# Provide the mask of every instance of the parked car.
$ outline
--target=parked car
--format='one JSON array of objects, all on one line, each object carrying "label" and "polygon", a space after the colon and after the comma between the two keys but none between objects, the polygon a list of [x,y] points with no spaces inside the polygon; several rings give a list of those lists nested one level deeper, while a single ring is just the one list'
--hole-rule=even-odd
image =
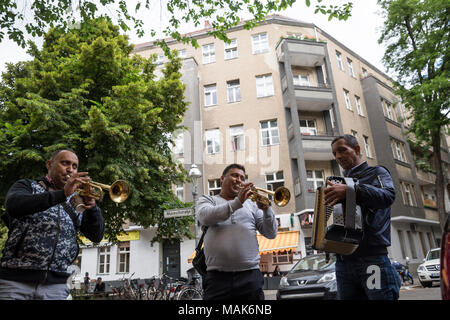
[{"label": "parked car", "polygon": [[450,215],[448,213],[441,242],[441,255],[440,259],[441,273],[441,292],[442,300],[450,300]]},{"label": "parked car", "polygon": [[281,278],[278,291],[276,296],[277,300],[298,299],[336,299],[337,292],[337,288],[335,270],[335,265],[336,259],[334,255],[330,255],[330,260],[326,262],[326,258],[325,254],[319,254],[307,256],[298,261],[286,275]]},{"label": "parked car", "polygon": [[440,260],[441,248],[435,248],[428,251],[428,252],[424,261],[418,268],[417,271],[419,278],[419,280],[423,287],[432,287],[433,282],[440,281]]}]

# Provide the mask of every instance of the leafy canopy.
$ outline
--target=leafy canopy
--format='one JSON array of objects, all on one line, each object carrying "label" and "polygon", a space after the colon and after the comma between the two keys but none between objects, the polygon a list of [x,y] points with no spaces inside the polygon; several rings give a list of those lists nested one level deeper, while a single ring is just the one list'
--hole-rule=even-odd
[{"label": "leafy canopy", "polygon": [[99,18],[67,32],[59,28],[52,28],[45,36],[43,47],[40,51],[30,42],[29,53],[34,57],[32,61],[10,64],[0,83],[0,177],[0,203],[4,203],[6,193],[10,186],[20,178],[36,178],[46,174],[45,161],[54,150],[62,148],[72,148],[79,157],[81,171],[88,171],[93,181],[109,184],[118,179],[126,179],[130,184],[132,195],[124,202],[116,206],[106,193],[100,205],[107,224],[107,235],[112,239],[120,231],[124,222],[128,219],[142,226],[159,225],[155,241],[168,237],[182,238],[192,236],[189,226],[193,221],[192,217],[167,221],[163,217],[163,209],[186,206],[176,198],[171,189],[172,184],[184,181],[186,174],[183,168],[173,160],[171,150],[171,133],[180,127],[187,105],[183,95],[185,87],[180,80],[181,61],[175,57],[166,64],[159,79],[155,75],[154,57],[146,59],[136,55],[130,56],[133,47],[128,42],[127,36],[119,35],[119,28],[114,26],[105,19]]},{"label": "leafy canopy", "polygon": [[[158,5],[157,1],[143,0],[130,1],[120,0],[105,0],[83,1],[59,0],[20,1],[5,0],[0,2],[0,42],[7,32],[8,37],[23,47],[26,45],[26,35],[39,36],[44,35],[47,29],[52,26],[67,30],[75,26],[79,23],[85,23],[91,19],[101,16],[118,24],[123,31],[135,29],[138,36],[142,37],[147,33],[143,21],[139,16],[147,17],[152,8]],[[165,36],[197,46],[195,39],[180,35],[178,29],[182,23],[192,23],[196,26],[203,23],[202,19],[208,19],[214,29],[207,32],[215,37],[228,40],[226,31],[240,22],[240,16],[243,11],[251,14],[252,19],[246,22],[244,27],[248,29],[253,27],[269,13],[281,11],[293,5],[297,0],[169,0],[165,1],[159,0],[159,6],[167,10],[170,14],[169,25],[164,26],[163,32]],[[330,20],[334,18],[346,20],[350,15],[352,3],[348,2],[341,5],[323,5],[321,0],[317,0],[315,12],[328,15]],[[156,36],[156,31],[153,27],[150,31],[152,37]],[[307,6],[311,6],[311,0],[304,0]],[[167,46],[162,46],[167,50]]]}]

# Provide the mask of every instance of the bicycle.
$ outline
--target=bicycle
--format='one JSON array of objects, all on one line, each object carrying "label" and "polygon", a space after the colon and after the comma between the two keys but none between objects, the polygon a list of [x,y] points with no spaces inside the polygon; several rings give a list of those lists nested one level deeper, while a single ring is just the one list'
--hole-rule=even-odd
[{"label": "bicycle", "polygon": [[200,276],[197,275],[192,277],[190,282],[185,285],[178,294],[176,298],[176,300],[202,300],[203,298],[203,291],[199,281],[200,277]]}]

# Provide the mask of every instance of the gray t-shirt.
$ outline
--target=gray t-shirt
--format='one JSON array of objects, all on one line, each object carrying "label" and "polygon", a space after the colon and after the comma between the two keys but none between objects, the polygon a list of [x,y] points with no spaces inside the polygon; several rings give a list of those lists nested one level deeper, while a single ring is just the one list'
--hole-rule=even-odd
[{"label": "gray t-shirt", "polygon": [[218,195],[214,196],[203,195],[200,199],[198,205],[198,219],[202,226],[209,226],[204,239],[204,249],[207,267],[208,271],[215,270],[229,272],[241,271],[259,268],[259,248],[256,235],[258,230],[264,236],[270,239],[276,238],[277,232],[277,223],[273,211],[270,207],[264,211],[259,209],[254,201],[248,200],[242,204],[238,198],[228,201]]}]

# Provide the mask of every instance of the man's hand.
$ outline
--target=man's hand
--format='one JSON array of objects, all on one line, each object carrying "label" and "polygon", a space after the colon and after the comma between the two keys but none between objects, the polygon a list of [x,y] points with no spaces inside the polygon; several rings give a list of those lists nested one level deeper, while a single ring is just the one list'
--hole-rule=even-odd
[{"label": "man's hand", "polygon": [[84,183],[90,182],[90,178],[86,175],[88,175],[88,172],[78,172],[71,176],[70,177],[67,181],[64,187],[64,192],[66,197],[70,196],[72,194]]},{"label": "man's hand", "polygon": [[91,209],[96,205],[95,199],[88,197],[83,197],[83,199],[84,205],[86,210]]},{"label": "man's hand", "polygon": [[335,184],[330,181],[327,181],[327,186],[324,191],[325,195],[325,204],[328,206],[333,206],[338,203],[346,199],[346,197],[347,185],[343,184]]},{"label": "man's hand", "polygon": [[242,188],[239,192],[237,196],[239,200],[241,203],[242,204],[247,200],[251,193],[252,192],[251,189],[253,187],[253,183],[246,183],[248,184],[244,184]]}]

